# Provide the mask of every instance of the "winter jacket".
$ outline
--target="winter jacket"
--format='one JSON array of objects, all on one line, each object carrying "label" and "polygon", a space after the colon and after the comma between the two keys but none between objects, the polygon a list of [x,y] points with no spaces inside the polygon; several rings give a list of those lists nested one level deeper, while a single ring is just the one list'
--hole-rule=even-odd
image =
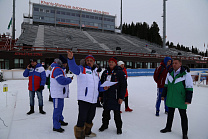
[{"label": "winter jacket", "polygon": [[99,95],[99,91],[104,91],[104,88],[99,86],[101,85],[101,84],[100,80],[99,75],[97,72],[97,68],[93,66],[93,68],[92,68],[88,66],[79,66],[75,63],[75,59],[73,58],[72,60],[68,59],[68,63],[69,69],[70,71],[77,75],[77,96],[78,100],[80,100],[91,103],[97,103],[98,95]]},{"label": "winter jacket", "polygon": [[52,70],[50,78],[50,89],[51,97],[54,98],[68,98],[69,96],[69,85],[71,82],[72,81],[71,78],[67,77],[65,73],[63,68],[61,68],[58,64],[54,63],[52,67]]},{"label": "winter jacket", "polygon": [[[125,73],[126,81],[128,77],[126,68],[124,66],[123,71]],[[126,92],[125,97],[129,96],[128,95],[128,91],[126,87]]]},{"label": "winter jacket", "polygon": [[187,109],[187,104],[184,103],[186,102],[191,103],[193,91],[193,83],[191,75],[185,71],[184,67],[181,67],[179,74],[174,77],[174,72],[172,68],[167,75],[166,81],[165,82],[164,89],[162,93],[162,97],[166,97],[167,95],[166,101],[166,105],[169,107],[177,108],[182,109]]},{"label": "winter jacket", "polygon": [[48,70],[44,71],[46,72],[46,84],[48,89],[50,89],[50,76],[52,71]]},{"label": "winter jacket", "polygon": [[28,90],[32,91],[36,91],[41,87],[39,86],[44,86],[46,82],[46,74],[44,69],[40,63],[39,63],[34,67],[36,68],[33,68],[27,69],[27,67],[23,73],[24,78],[25,77],[29,77]]},{"label": "winter jacket", "polygon": [[[172,65],[172,59],[168,57],[166,57],[161,63],[159,67],[156,68],[153,76],[154,79],[157,84],[157,87],[160,88],[164,88],[164,86],[167,74],[170,69],[171,69]],[[170,64],[167,68],[167,63],[170,59],[171,61],[171,66]]]},{"label": "winter jacket", "polygon": [[126,93],[127,83],[125,77],[125,75],[121,68],[121,67],[116,66],[112,71],[108,67],[102,74],[101,79],[101,83],[104,83],[107,79],[107,77],[111,75],[111,77],[110,81],[113,82],[118,82],[118,83],[110,87],[107,91],[101,92],[100,93],[100,97],[103,97],[103,108],[109,110],[120,110],[120,104],[118,102],[119,99],[124,99],[124,97]]}]

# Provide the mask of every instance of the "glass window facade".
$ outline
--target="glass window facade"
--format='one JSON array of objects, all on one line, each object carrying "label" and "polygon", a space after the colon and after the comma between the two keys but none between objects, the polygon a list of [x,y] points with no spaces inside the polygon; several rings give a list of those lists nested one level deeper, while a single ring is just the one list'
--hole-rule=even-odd
[{"label": "glass window facade", "polygon": [[[39,22],[54,24],[61,24],[67,26],[77,26],[89,28],[95,28],[109,30],[114,31],[115,29],[115,16],[108,15],[89,12],[77,10],[70,9],[57,7],[52,6],[44,5],[33,3],[33,22]],[[65,22],[70,24],[64,24],[60,22]],[[83,22],[85,23],[83,24],[79,24]],[[86,25],[91,25],[89,26],[84,26]],[[53,17],[54,19],[54,20],[52,19]]]}]

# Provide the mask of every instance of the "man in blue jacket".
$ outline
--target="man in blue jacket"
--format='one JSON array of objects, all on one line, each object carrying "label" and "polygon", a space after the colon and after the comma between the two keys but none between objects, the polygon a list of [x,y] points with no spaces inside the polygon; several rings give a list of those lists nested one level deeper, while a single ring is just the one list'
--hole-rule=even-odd
[{"label": "man in blue jacket", "polygon": [[75,60],[73,56],[73,52],[69,51],[68,52],[68,62],[69,70],[72,72],[77,75],[77,91],[78,99],[79,111],[77,124],[74,128],[74,132],[76,139],[83,139],[86,137],[95,137],[96,135],[95,133],[91,132],[91,129],[93,125],[92,121],[93,121],[96,111],[96,105],[99,92],[104,91],[106,91],[103,89],[107,89],[107,87],[103,88],[104,87],[100,87],[101,84],[99,76],[97,71],[97,67],[94,66],[95,58],[91,55],[86,56],[85,61],[85,66],[78,66],[75,62]]},{"label": "man in blue jacket", "polygon": [[66,59],[62,56],[60,56],[59,59],[55,59],[54,61],[55,62],[51,64],[52,70],[50,81],[50,88],[51,96],[53,99],[54,108],[53,115],[53,131],[62,132],[65,130],[60,126],[66,126],[69,124],[65,122],[64,123],[64,118],[62,114],[64,105],[64,98],[68,98],[69,96],[69,84],[70,84],[72,80],[71,78],[66,76],[65,69],[67,65],[67,59]]},{"label": "man in blue jacket", "polygon": [[39,111],[41,114],[45,114],[47,113],[43,111],[43,100],[42,91],[46,82],[46,76],[45,71],[41,64],[39,62],[38,64],[36,59],[32,59],[30,64],[27,67],[23,73],[24,78],[25,77],[29,77],[29,81],[28,86],[30,101],[30,110],[27,114],[29,115],[33,113],[34,113],[34,102],[35,92],[37,93],[39,104]]}]

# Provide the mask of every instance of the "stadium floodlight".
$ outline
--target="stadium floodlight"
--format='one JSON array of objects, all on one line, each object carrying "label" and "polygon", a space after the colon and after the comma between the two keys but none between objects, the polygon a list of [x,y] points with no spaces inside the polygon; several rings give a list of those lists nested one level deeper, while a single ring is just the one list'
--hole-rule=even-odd
[{"label": "stadium floodlight", "polygon": [[163,19],[163,47],[165,50],[166,46],[166,1],[168,0],[163,0],[163,17],[162,15]]}]

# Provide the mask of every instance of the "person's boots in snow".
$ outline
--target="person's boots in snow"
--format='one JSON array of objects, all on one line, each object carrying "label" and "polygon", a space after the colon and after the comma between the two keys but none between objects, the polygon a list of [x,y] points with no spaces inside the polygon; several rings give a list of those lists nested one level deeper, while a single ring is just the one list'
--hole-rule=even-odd
[{"label": "person's boots in snow", "polygon": [[127,112],[132,112],[133,110],[134,109],[130,109],[128,106],[125,110]]},{"label": "person's boots in snow", "polygon": [[120,128],[117,129],[117,134],[120,135],[118,134],[122,134],[122,129]]},{"label": "person's boots in snow", "polygon": [[188,136],[187,135],[183,135],[183,139],[188,139]]},{"label": "person's boots in snow", "polygon": [[154,115],[159,116],[159,111],[156,111],[156,114]]},{"label": "person's boots in snow", "polygon": [[91,131],[93,124],[92,122],[91,124],[85,123],[85,137],[96,137],[96,134]]},{"label": "person's boots in snow", "polygon": [[53,128],[53,131],[60,132],[60,133],[64,132],[64,129],[62,128],[57,129]]},{"label": "person's boots in snow", "polygon": [[85,127],[80,127],[74,126],[74,134],[76,139],[85,139]]},{"label": "person's boots in snow", "polygon": [[165,129],[160,130],[161,133],[171,132],[171,129],[163,128]]},{"label": "person's boots in snow", "polygon": [[29,115],[34,113],[34,106],[30,106],[30,111],[26,114]]},{"label": "person's boots in snow", "polygon": [[99,129],[100,132],[102,132],[108,128],[108,126],[104,124],[102,124],[102,125]]},{"label": "person's boots in snow", "polygon": [[59,123],[61,123],[61,126],[67,126],[68,124],[68,123],[60,120]]},{"label": "person's boots in snow", "polygon": [[43,106],[39,106],[39,113],[43,114],[47,114],[45,113],[47,112],[43,111]]}]

